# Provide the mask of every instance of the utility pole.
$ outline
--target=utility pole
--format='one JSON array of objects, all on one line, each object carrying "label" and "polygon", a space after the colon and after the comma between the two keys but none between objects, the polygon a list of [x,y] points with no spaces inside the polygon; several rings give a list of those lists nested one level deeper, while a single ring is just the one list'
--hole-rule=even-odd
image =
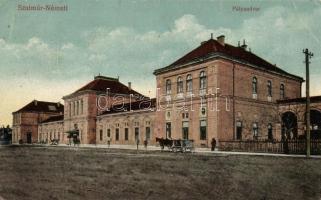
[{"label": "utility pole", "polygon": [[307,158],[310,157],[311,151],[311,147],[310,128],[310,90],[309,92],[310,88],[309,69],[309,65],[310,63],[309,59],[313,56],[313,53],[309,52],[309,50],[307,48],[303,50],[303,52],[305,55],[306,73],[306,140],[307,144],[306,145],[306,154]]}]

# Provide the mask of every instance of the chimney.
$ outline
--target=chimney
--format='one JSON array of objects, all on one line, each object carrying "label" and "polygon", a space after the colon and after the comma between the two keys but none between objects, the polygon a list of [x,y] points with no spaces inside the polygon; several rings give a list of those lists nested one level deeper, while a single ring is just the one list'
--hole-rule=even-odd
[{"label": "chimney", "polygon": [[225,46],[225,36],[223,35],[221,35],[217,37],[217,41],[223,46]]},{"label": "chimney", "polygon": [[129,90],[133,89],[131,87],[131,82],[128,82],[128,86]]},{"label": "chimney", "polygon": [[34,100],[34,105],[37,106],[38,102],[37,100]]},{"label": "chimney", "polygon": [[243,48],[245,51],[247,47],[247,46],[245,42],[245,39],[243,39],[243,45],[240,47]]}]

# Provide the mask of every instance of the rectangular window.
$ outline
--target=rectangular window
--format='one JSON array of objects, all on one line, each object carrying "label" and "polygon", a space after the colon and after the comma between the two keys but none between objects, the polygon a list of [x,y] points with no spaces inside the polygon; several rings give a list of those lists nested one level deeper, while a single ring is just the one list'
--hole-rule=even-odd
[{"label": "rectangular window", "polygon": [[125,139],[127,142],[128,138],[128,128],[125,128]]},{"label": "rectangular window", "polygon": [[252,82],[252,92],[253,94],[257,94],[257,78],[255,77],[253,77]]},{"label": "rectangular window", "polygon": [[171,82],[168,78],[168,80],[166,80],[166,93],[167,95],[171,94]]},{"label": "rectangular window", "polygon": [[115,140],[118,141],[119,139],[119,130],[120,129],[116,128],[115,133]]},{"label": "rectangular window", "polygon": [[110,129],[107,129],[107,137],[110,138],[110,133],[111,133]]},{"label": "rectangular window", "polygon": [[207,125],[205,120],[201,120],[200,123],[200,140],[206,140],[207,138],[207,134],[206,129]]},{"label": "rectangular window", "polygon": [[150,135],[151,131],[150,127],[146,127],[146,140],[150,140]]},{"label": "rectangular window", "polygon": [[271,97],[272,97],[272,82],[270,81],[268,81],[268,86],[267,84],[268,89],[267,87],[268,91],[268,96]]},{"label": "rectangular window", "polygon": [[83,114],[83,100],[81,100],[81,114]]},{"label": "rectangular window", "polygon": [[280,87],[280,99],[284,99],[285,97],[285,89],[284,84],[281,84]]},{"label": "rectangular window", "polygon": [[103,139],[103,130],[100,130],[100,141],[104,140]]}]

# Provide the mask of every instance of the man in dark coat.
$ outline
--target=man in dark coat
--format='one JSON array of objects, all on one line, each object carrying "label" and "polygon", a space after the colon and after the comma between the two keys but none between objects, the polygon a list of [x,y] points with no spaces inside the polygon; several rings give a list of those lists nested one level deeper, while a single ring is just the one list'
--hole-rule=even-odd
[{"label": "man in dark coat", "polygon": [[211,145],[211,151],[214,151],[216,146],[216,139],[214,138],[212,138]]}]

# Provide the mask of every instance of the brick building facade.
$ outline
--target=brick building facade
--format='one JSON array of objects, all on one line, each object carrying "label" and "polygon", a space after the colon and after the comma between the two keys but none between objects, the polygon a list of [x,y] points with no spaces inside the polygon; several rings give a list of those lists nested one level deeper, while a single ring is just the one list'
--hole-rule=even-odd
[{"label": "brick building facade", "polygon": [[[137,138],[141,143],[145,140],[154,145],[156,137],[194,140],[194,144],[199,147],[208,147],[212,138],[216,138],[217,142],[225,140],[251,140],[280,139],[286,135],[292,138],[304,135],[304,99],[301,95],[302,78],[287,72],[252,53],[243,42],[242,46],[235,46],[225,43],[225,36],[219,36],[216,40],[211,38],[170,65],[154,71],[156,77],[157,95],[156,99],[150,99],[145,97],[131,88],[131,82],[126,86],[117,79],[103,76],[96,76],[92,81],[73,93],[63,97],[64,106],[56,103],[48,103],[35,109],[38,101],[33,102],[25,107],[32,107],[32,109],[23,108],[13,114],[13,143],[21,139],[25,142],[49,141],[51,139],[59,139],[61,143],[69,143],[68,132],[77,131],[81,144],[107,144],[108,140],[112,144],[136,144]],[[321,97],[313,97],[311,113],[313,135],[321,135]],[[57,106],[55,112],[47,108],[49,104]]]},{"label": "brick building facade", "polygon": [[34,100],[22,108],[15,112],[13,112],[12,141],[14,143],[18,143],[19,141],[25,143],[31,143],[38,142],[38,125],[42,122],[53,116],[62,115],[64,111],[64,106],[58,102],[59,103],[51,102],[47,102]]},{"label": "brick building facade", "polygon": [[[298,98],[301,97],[301,85],[304,79],[288,73],[262,59],[246,49],[246,44],[236,47],[225,43],[224,36],[219,36],[217,40],[211,39],[204,42],[198,47],[170,65],[155,71],[158,91],[158,105],[163,108],[156,115],[156,121],[160,122],[157,128],[159,132],[163,134],[163,137],[168,137],[188,139],[194,139],[196,146],[209,146],[211,138],[215,138],[218,140],[260,139],[277,138],[275,125],[278,108],[277,100],[284,99]],[[185,109],[176,108],[178,104],[184,105]]]}]

